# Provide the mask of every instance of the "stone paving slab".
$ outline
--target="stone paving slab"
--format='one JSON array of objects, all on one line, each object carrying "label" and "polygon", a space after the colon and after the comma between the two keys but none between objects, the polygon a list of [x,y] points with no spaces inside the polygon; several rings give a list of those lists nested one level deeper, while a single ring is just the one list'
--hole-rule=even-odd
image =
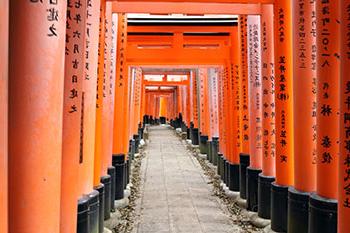
[{"label": "stone paving slab", "polygon": [[146,155],[141,168],[142,179],[141,198],[138,203],[139,221],[134,232],[143,233],[155,233],[168,232],[175,233],[179,232],[194,233],[202,233],[241,232],[237,226],[233,225],[228,215],[222,210],[217,198],[211,194],[211,188],[197,160],[189,153],[185,145],[168,126],[149,127],[149,143],[145,151]]}]

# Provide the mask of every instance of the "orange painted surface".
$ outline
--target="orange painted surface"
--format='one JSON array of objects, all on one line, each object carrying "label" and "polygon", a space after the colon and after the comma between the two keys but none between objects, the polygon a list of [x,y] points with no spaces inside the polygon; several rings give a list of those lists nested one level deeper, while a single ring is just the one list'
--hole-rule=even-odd
[{"label": "orange painted surface", "polygon": [[345,233],[350,232],[350,194],[348,190],[350,182],[349,176],[350,166],[350,153],[348,145],[350,135],[348,129],[350,125],[350,109],[349,102],[350,94],[349,90],[350,78],[349,74],[350,64],[349,28],[350,20],[349,14],[350,0],[343,0],[340,6],[341,18],[342,25],[341,28],[341,54],[344,54],[341,58],[341,82],[340,91],[341,95],[340,106],[340,143],[339,166],[339,174],[338,215],[338,233]]},{"label": "orange painted surface", "polygon": [[[117,13],[127,13],[131,12],[136,13],[168,14],[170,13],[187,14],[260,14],[261,10],[259,2],[263,2],[257,0],[255,3],[250,0],[248,5],[246,1],[239,1],[240,3],[231,4],[229,3],[218,3],[218,1],[206,2],[203,1],[199,2],[181,2],[181,5],[177,2],[165,2],[161,1],[157,2],[133,2],[115,1],[113,7],[113,11]],[[267,0],[266,3],[271,3],[272,1]]]},{"label": "orange painted surface", "polygon": [[[317,194],[323,197],[337,199],[338,188],[337,183],[338,179],[339,127],[339,99],[340,85],[339,81],[340,69],[340,64],[338,56],[340,51],[339,36],[340,29],[339,20],[339,5],[336,1],[330,3],[324,3],[316,4],[317,22],[317,46],[320,47],[317,57],[317,67],[318,87],[317,99],[318,107],[317,112],[318,116],[317,121],[317,150],[318,154],[317,173]],[[324,24],[322,20],[324,7],[331,8],[329,16],[330,24]],[[322,32],[329,32],[329,34]]]},{"label": "orange painted surface", "polygon": [[[10,42],[9,81],[9,155],[9,198],[9,233],[47,233],[60,233],[60,215],[61,162],[62,151],[62,138],[64,74],[64,68],[66,20],[65,15],[67,4],[63,1],[58,1],[57,5],[51,5],[48,1],[36,2],[12,0],[10,11]],[[47,9],[53,7],[59,12],[60,17],[49,22]]]},{"label": "orange painted surface", "polygon": [[114,101],[114,82],[112,74],[112,55],[111,51],[112,47],[112,30],[114,30],[112,27],[112,2],[106,2],[105,17],[105,32],[104,57],[104,63],[103,77],[102,92],[101,127],[101,153],[102,157],[101,166],[101,171],[100,175],[103,176],[107,175],[108,167],[112,165],[112,145],[113,137],[111,132],[113,127]]},{"label": "orange painted surface", "polygon": [[[199,68],[200,90],[200,99],[199,97],[200,103],[200,130],[201,134],[205,136],[209,136],[209,126],[208,99],[208,78],[207,69],[203,68]],[[182,107],[179,108],[182,109]]]},{"label": "orange painted surface", "polygon": [[262,85],[261,62],[261,33],[260,28],[261,28],[259,16],[248,16],[247,22],[248,32],[248,76],[249,82],[248,86],[249,92],[249,108],[250,120],[249,124],[250,134],[249,133],[250,141],[249,139],[250,147],[250,167],[256,169],[262,169],[262,106]]},{"label": "orange painted surface", "polygon": [[196,72],[192,72],[193,80],[192,78],[193,85],[192,87],[193,97],[191,101],[193,105],[193,120],[194,128],[198,128],[199,127],[198,114],[198,83],[197,74]]},{"label": "orange painted surface", "polygon": [[276,144],[275,135],[275,95],[274,97],[275,89],[275,79],[274,50],[273,23],[273,5],[263,5],[262,8],[261,25],[262,47],[262,107],[263,105],[262,114],[262,124],[263,130],[262,134],[263,136],[262,141],[263,139],[262,171],[263,175],[272,177],[275,176],[275,150]]},{"label": "orange painted surface", "polygon": [[85,48],[85,56],[83,88],[84,95],[83,128],[83,154],[82,161],[79,165],[78,183],[79,195],[90,193],[93,189],[94,165],[95,143],[96,106],[96,96],[97,72],[98,54],[99,32],[100,1],[92,1],[91,4],[87,4],[87,8],[90,14],[90,16],[86,19]]},{"label": "orange painted surface", "polygon": [[[190,96],[191,89],[190,85],[186,85],[185,87],[186,91],[186,121],[187,127],[190,127],[191,119],[191,94]],[[191,77],[187,76],[187,80],[190,80],[190,78]]]},{"label": "orange painted surface", "polygon": [[96,111],[96,118],[95,141],[95,145],[94,168],[94,186],[98,186],[100,184],[101,170],[103,158],[102,151],[102,120],[103,98],[103,92],[104,68],[104,63],[105,55],[104,51],[105,47],[105,19],[106,5],[105,0],[101,0],[100,9],[100,20],[99,37],[98,60],[97,80]]},{"label": "orange painted surface", "polygon": [[160,97],[160,108],[159,117],[166,117],[168,113],[167,110],[168,110],[167,108],[168,102],[167,98],[163,97]]},{"label": "orange painted surface", "polygon": [[224,98],[225,105],[226,111],[225,123],[226,127],[226,138],[227,158],[228,156],[230,162],[233,163],[236,156],[234,154],[234,147],[233,143],[234,139],[234,124],[233,122],[234,116],[236,112],[234,108],[232,107],[233,103],[234,87],[234,76],[232,70],[233,72],[233,65],[231,62],[227,67],[227,73],[226,94],[226,98]]},{"label": "orange painted surface", "polygon": [[294,178],[293,137],[294,139],[293,132],[293,91],[292,87],[293,73],[293,63],[292,58],[293,54],[292,37],[292,10],[291,1],[285,0],[276,0],[274,7],[274,11],[275,19],[274,23],[275,41],[275,80],[276,124],[276,183],[279,185],[289,186],[294,184]]},{"label": "orange painted surface", "polygon": [[294,29],[293,51],[295,51],[294,60],[294,76],[293,80],[294,98],[294,125],[294,159],[295,163],[294,174],[295,183],[294,186],[297,190],[305,192],[311,192],[315,191],[316,185],[316,113],[316,88],[316,34],[308,33],[316,30],[316,17],[310,17],[315,10],[315,3],[310,2],[306,2],[300,7],[299,3],[295,2],[293,6],[294,8],[293,31]]},{"label": "orange painted surface", "polygon": [[240,98],[241,93],[240,88],[240,56],[241,55],[238,44],[239,44],[239,36],[238,32],[239,28],[234,26],[231,40],[231,71],[230,69],[231,76],[231,96],[230,107],[232,110],[231,126],[232,128],[232,138],[230,142],[232,142],[232,152],[233,160],[232,160],[234,164],[239,164],[239,154],[242,150],[241,137],[241,130],[240,123],[241,125]]},{"label": "orange painted surface", "polygon": [[241,52],[240,59],[240,72],[241,96],[240,100],[241,120],[241,134],[242,150],[241,152],[245,153],[249,153],[249,112],[248,89],[248,61],[247,56],[248,52],[247,47],[248,49],[247,42],[247,15],[239,15],[239,47]]},{"label": "orange painted surface", "polygon": [[4,233],[8,232],[8,51],[9,19],[9,1],[5,0],[0,2],[0,112],[2,113],[0,116],[0,190],[3,190],[0,193],[0,232]]},{"label": "orange painted surface", "polygon": [[[340,19],[340,7],[338,1],[331,1],[328,3],[316,2],[317,31],[317,45],[318,49],[317,58],[317,107],[317,170],[316,193],[325,198],[337,199],[338,191],[338,172],[339,140],[340,134],[339,130],[340,86],[340,61],[339,57],[340,49],[340,24],[338,23]],[[327,17],[331,21],[328,23],[323,23],[323,10],[326,6],[329,11]]]},{"label": "orange painted surface", "polygon": [[[75,232],[77,224],[76,212],[77,214],[77,202],[79,194],[79,190],[76,184],[78,183],[78,174],[79,164],[83,162],[83,135],[82,121],[83,109],[83,77],[84,69],[85,47],[86,3],[82,3],[79,9],[72,5],[67,7],[67,15],[82,15],[82,21],[76,21],[71,17],[67,17],[66,38],[65,72],[64,81],[64,95],[63,118],[62,166],[61,187],[61,201],[60,224],[60,232],[64,233]],[[80,37],[74,35],[74,33],[80,33]]]},{"label": "orange painted surface", "polygon": [[229,99],[229,87],[230,79],[227,66],[226,68],[225,66],[223,73],[223,106],[224,112],[223,125],[224,123],[223,131],[224,141],[223,139],[224,144],[224,148],[223,152],[227,160],[228,159],[231,163],[231,156],[230,158],[231,152],[229,146],[230,128],[229,119],[230,113],[228,105]]},{"label": "orange painted surface", "polygon": [[124,136],[125,120],[124,103],[125,101],[124,96],[125,86],[127,83],[127,78],[124,77],[126,67],[125,66],[125,41],[126,27],[125,22],[126,18],[125,15],[119,14],[118,17],[117,43],[117,47],[116,54],[117,52],[116,74],[115,97],[114,121],[113,134],[113,154],[117,154],[124,153],[125,148],[123,144],[125,140],[124,141],[125,134]]}]

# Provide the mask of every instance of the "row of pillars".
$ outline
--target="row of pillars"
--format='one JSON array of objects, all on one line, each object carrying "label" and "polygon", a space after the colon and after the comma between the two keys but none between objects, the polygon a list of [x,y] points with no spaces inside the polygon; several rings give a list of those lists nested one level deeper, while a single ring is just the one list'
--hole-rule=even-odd
[{"label": "row of pillars", "polygon": [[[271,219],[271,229],[280,232],[308,232],[312,233],[329,232],[350,233],[350,158],[349,134],[350,114],[350,77],[348,73],[350,62],[349,28],[350,22],[350,1],[276,1],[275,5],[262,5],[262,16],[239,16],[239,26],[232,31],[232,58],[220,69],[198,68],[196,82],[190,82],[198,88],[190,88],[190,96],[198,95],[198,103],[188,105],[189,110],[180,108],[180,118],[186,129],[199,130],[198,137],[189,134],[193,144],[200,144],[200,152],[208,155],[208,159],[218,166],[218,172],[231,191],[239,191],[241,198],[247,199],[247,210],[256,211],[261,218]],[[212,157],[217,149],[216,159]],[[185,117],[188,111],[191,117]]]},{"label": "row of pillars", "polygon": [[76,232],[103,233],[103,220],[107,220],[115,207],[114,201],[124,198],[124,192],[129,182],[130,167],[143,133],[142,120],[145,95],[142,91],[142,75],[140,69],[129,69],[125,59],[127,24],[125,14],[113,14],[112,3],[104,0],[74,1],[48,0],[6,1],[0,2],[0,60],[0,107],[2,113],[0,119],[0,232],[23,233],[42,233],[46,232],[69,233]]}]

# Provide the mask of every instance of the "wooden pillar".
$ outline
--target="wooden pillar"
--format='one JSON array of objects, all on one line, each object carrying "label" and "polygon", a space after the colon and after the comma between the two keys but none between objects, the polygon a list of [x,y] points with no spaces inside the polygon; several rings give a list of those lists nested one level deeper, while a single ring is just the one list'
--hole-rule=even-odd
[{"label": "wooden pillar", "polygon": [[93,192],[94,162],[95,140],[96,109],[96,91],[97,77],[98,55],[99,31],[100,0],[92,1],[86,5],[88,14],[86,19],[85,38],[85,51],[84,72],[82,102],[84,103],[82,116],[83,128],[83,141],[79,167],[78,182],[79,196]]},{"label": "wooden pillar", "polygon": [[203,154],[207,154],[208,150],[208,147],[207,143],[209,135],[209,120],[208,115],[209,117],[208,108],[208,72],[206,68],[200,68],[199,70],[200,90],[200,152]]},{"label": "wooden pillar", "polygon": [[117,45],[117,49],[116,51],[117,55],[116,74],[115,97],[114,123],[113,132],[113,155],[116,155],[125,153],[125,146],[124,144],[126,139],[125,134],[126,112],[124,112],[124,102],[126,101],[124,98],[124,93],[126,89],[128,79],[125,76],[126,71],[125,62],[126,35],[126,16],[122,14],[119,14],[118,17]]},{"label": "wooden pillar", "polygon": [[101,177],[106,176],[108,171],[108,167],[112,165],[112,143],[113,139],[110,132],[113,125],[113,121],[112,117],[114,112],[114,78],[112,74],[112,66],[113,60],[112,49],[112,10],[112,2],[106,2],[105,19],[104,23],[105,27],[105,38],[104,47],[103,54],[104,52],[103,66],[104,68],[103,73],[102,88],[102,92],[101,127],[101,138],[103,142],[101,145],[102,160],[101,173],[100,172]]},{"label": "wooden pillar", "polygon": [[340,1],[317,1],[316,5],[317,33],[316,31],[317,51],[317,158],[316,193],[311,194],[309,205],[309,233],[324,232],[325,228],[329,232],[337,232],[337,218],[338,178],[338,171],[339,141],[340,137],[339,124],[340,117],[339,113],[340,107],[340,39]]},{"label": "wooden pillar", "polygon": [[249,81],[248,85],[249,95],[249,113],[250,117],[249,126],[250,134],[249,132],[250,152],[250,165],[247,169],[247,208],[248,210],[257,212],[258,204],[258,177],[262,170],[262,148],[263,150],[262,141],[262,110],[263,106],[262,99],[262,85],[261,62],[261,45],[260,16],[248,16],[247,25],[248,29],[248,77]]},{"label": "wooden pillar", "polygon": [[105,20],[106,4],[105,0],[101,0],[100,17],[99,41],[98,56],[98,71],[97,84],[96,107],[96,121],[95,142],[95,146],[94,169],[94,185],[96,189],[100,184],[101,170],[103,157],[102,159],[102,120],[103,98],[104,93],[103,90],[104,75],[105,69],[104,71],[105,43]]},{"label": "wooden pillar", "polygon": [[9,232],[14,233],[32,232],[41,233],[51,232],[60,233],[60,198],[61,176],[62,135],[64,75],[65,35],[67,5],[65,1],[26,1],[12,0],[10,11],[10,23],[9,102],[9,149],[9,194]]},{"label": "wooden pillar", "polygon": [[248,87],[248,62],[247,55],[248,57],[247,34],[247,15],[239,15],[239,37],[240,59],[240,75],[241,91],[240,106],[242,117],[241,125],[242,131],[241,133],[242,135],[241,139],[242,143],[242,153],[249,154],[249,110]]},{"label": "wooden pillar", "polygon": [[61,187],[61,204],[60,227],[60,232],[65,233],[76,231],[77,225],[77,201],[79,194],[79,190],[77,186],[78,180],[78,174],[79,165],[83,160],[82,120],[84,103],[83,88],[84,59],[85,55],[85,41],[86,11],[87,13],[86,3],[81,3],[81,5],[76,5],[68,4],[67,10],[65,60],[64,93],[63,122],[62,168]]},{"label": "wooden pillar", "polygon": [[315,2],[309,1],[303,1],[302,4],[299,2],[293,2],[293,51],[295,52],[293,56],[293,71],[294,113],[294,161],[295,165],[294,170],[294,187],[289,188],[288,217],[288,232],[304,232],[308,230],[309,194],[315,191],[316,185],[316,91],[316,21]]},{"label": "wooden pillar", "polygon": [[9,35],[9,1],[5,0],[0,2],[0,109],[1,113],[0,120],[0,181],[0,187],[3,187],[3,191],[0,194],[0,232],[8,233],[8,49],[9,43],[8,39]]},{"label": "wooden pillar", "polygon": [[259,174],[258,191],[259,189],[258,198],[258,215],[263,218],[270,219],[271,191],[271,184],[275,179],[275,148],[276,144],[275,137],[275,95],[275,77],[274,54],[273,20],[273,5],[267,4],[262,5],[261,26],[261,42],[262,46],[261,50],[262,62],[262,128],[262,173]]},{"label": "wooden pillar", "polygon": [[241,126],[240,124],[241,132],[241,152],[239,156],[240,161],[240,197],[246,200],[246,169],[249,165],[250,161],[249,150],[249,110],[248,87],[249,82],[248,77],[248,63],[247,29],[247,15],[239,15],[239,47],[241,55],[240,56],[240,92],[240,98]]},{"label": "wooden pillar", "polygon": [[287,231],[288,190],[288,187],[294,185],[294,178],[293,174],[294,170],[293,145],[293,113],[292,109],[293,105],[293,89],[292,85],[293,77],[293,65],[292,28],[292,8],[291,1],[287,0],[277,0],[274,5],[274,24],[275,46],[275,79],[276,125],[276,182],[272,183],[271,204],[271,228],[275,231]]},{"label": "wooden pillar", "polygon": [[350,4],[349,0],[342,1],[340,6],[341,14],[341,19],[342,25],[340,30],[341,32],[341,52],[342,56],[341,59],[341,84],[340,91],[341,95],[340,120],[340,145],[339,168],[339,178],[338,209],[338,232],[343,233],[350,232],[350,224],[349,220],[350,216],[350,193],[349,189],[350,185],[350,149],[348,145],[350,136],[349,132],[350,120],[350,78],[349,74],[350,64],[350,48],[349,44],[350,40],[349,36],[350,26],[350,16],[349,14]]}]

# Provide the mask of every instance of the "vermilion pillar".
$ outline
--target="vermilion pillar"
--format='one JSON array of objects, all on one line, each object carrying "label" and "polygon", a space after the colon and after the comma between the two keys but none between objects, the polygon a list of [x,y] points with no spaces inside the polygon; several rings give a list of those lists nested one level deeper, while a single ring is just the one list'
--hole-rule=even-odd
[{"label": "vermilion pillar", "polygon": [[240,98],[241,126],[240,124],[241,132],[241,144],[242,150],[240,154],[240,197],[244,199],[246,198],[246,169],[249,165],[249,129],[249,110],[248,87],[248,62],[247,58],[248,54],[247,45],[247,15],[239,15],[239,37],[240,59],[240,87]]},{"label": "vermilion pillar", "polygon": [[241,121],[240,120],[240,84],[239,75],[240,55],[241,55],[238,44],[239,44],[239,40],[238,27],[233,27],[231,35],[231,61],[229,73],[229,92],[228,107],[230,112],[229,117],[229,135],[228,142],[230,150],[231,162],[229,166],[229,186],[230,190],[235,191],[240,191],[239,172],[239,155],[241,151],[240,128]]},{"label": "vermilion pillar", "polygon": [[343,233],[350,232],[350,193],[349,189],[350,185],[350,149],[348,145],[350,137],[349,131],[350,123],[350,78],[349,74],[350,64],[350,46],[349,42],[350,40],[349,35],[350,27],[349,29],[350,21],[349,13],[350,5],[350,1],[347,0],[342,1],[340,6],[341,14],[341,19],[342,25],[340,30],[341,32],[341,84],[340,91],[341,95],[340,106],[340,145],[339,168],[339,173],[338,180],[339,178],[338,207],[338,232]]},{"label": "vermilion pillar", "polygon": [[105,67],[105,61],[106,53],[105,55],[106,33],[106,22],[105,24],[106,16],[106,4],[105,0],[101,0],[100,7],[99,37],[98,58],[97,81],[96,107],[96,118],[95,141],[95,145],[94,168],[94,189],[99,192],[99,206],[98,225],[99,233],[103,232],[104,209],[105,201],[104,194],[105,188],[101,181],[101,171],[104,160],[102,148],[103,148],[103,144],[102,137],[103,137],[102,130],[102,117],[104,105],[103,97],[104,95],[104,73],[106,72]]},{"label": "vermilion pillar", "polygon": [[127,113],[123,112],[124,110],[124,90],[127,83],[127,78],[124,77],[125,69],[126,69],[125,65],[125,53],[126,43],[125,45],[126,29],[125,22],[126,20],[125,15],[119,14],[118,17],[117,47],[116,54],[117,61],[116,68],[116,75],[115,98],[114,124],[113,131],[113,155],[124,153],[125,149],[124,144],[125,139],[124,134],[125,121],[124,116]]},{"label": "vermilion pillar", "polygon": [[248,16],[247,24],[248,36],[248,76],[249,82],[248,86],[249,92],[249,111],[250,117],[249,126],[250,134],[249,132],[250,154],[250,165],[247,169],[247,209],[251,211],[258,211],[258,176],[262,168],[262,117],[262,86],[261,63],[261,47],[260,43],[261,39],[260,24],[260,16]]},{"label": "vermilion pillar", "polygon": [[10,30],[9,93],[9,155],[9,194],[9,232],[14,233],[33,232],[40,233],[49,232],[60,233],[60,199],[61,177],[62,136],[64,75],[65,40],[66,14],[67,4],[63,1],[52,2],[48,1],[26,1],[12,0],[10,11]]},{"label": "vermilion pillar", "polygon": [[104,218],[105,220],[110,218],[110,210],[115,206],[111,202],[113,202],[115,197],[111,198],[111,195],[115,193],[114,181],[115,179],[115,169],[112,165],[112,149],[113,135],[112,133],[114,113],[114,83],[115,77],[113,73],[114,57],[112,49],[113,37],[113,30],[116,30],[113,28],[112,9],[112,2],[106,2],[105,19],[105,31],[104,56],[103,86],[102,93],[102,108],[101,117],[102,121],[101,126],[102,147],[101,152],[102,158],[100,178],[101,183],[105,186],[104,193],[105,202],[104,205]]},{"label": "vermilion pillar", "polygon": [[271,210],[271,184],[275,179],[275,148],[276,144],[275,137],[275,95],[275,77],[274,54],[273,20],[273,5],[264,4],[262,5],[261,26],[261,40],[262,44],[261,48],[262,64],[262,120],[262,173],[259,174],[258,189],[258,215],[263,218],[269,219]]},{"label": "vermilion pillar", "polygon": [[316,37],[318,50],[317,51],[317,170],[316,193],[311,195],[309,205],[309,233],[324,232],[337,232],[337,218],[338,176],[339,136],[339,123],[340,117],[339,113],[340,101],[340,57],[340,1],[316,1],[316,8],[317,28]]},{"label": "vermilion pillar", "polygon": [[129,142],[125,143],[128,139],[127,132],[128,127],[126,123],[127,112],[125,110],[125,103],[128,97],[125,93],[128,87],[128,80],[125,76],[125,73],[127,73],[125,63],[126,33],[126,16],[123,14],[118,14],[118,22],[116,54],[116,67],[115,74],[116,72],[115,91],[114,116],[113,135],[113,151],[112,165],[116,168],[115,189],[115,194],[114,199],[122,199],[124,196],[124,192],[125,170]]},{"label": "vermilion pillar", "polygon": [[101,150],[102,156],[101,177],[107,175],[108,168],[112,162],[111,150],[112,146],[112,137],[110,137],[110,130],[113,123],[113,119],[111,119],[111,115],[113,115],[114,106],[112,104],[113,91],[113,87],[112,66],[112,56],[111,52],[112,44],[112,6],[111,2],[106,2],[105,19],[104,23],[105,27],[105,40],[103,52],[104,54],[103,64],[104,68],[103,70],[102,89],[102,105],[101,120],[102,118],[101,127],[101,134],[103,141]]},{"label": "vermilion pillar", "polygon": [[101,170],[103,158],[102,155],[102,120],[103,98],[103,93],[104,71],[105,73],[104,66],[104,59],[105,55],[104,51],[105,41],[105,19],[106,5],[105,0],[101,0],[100,17],[99,39],[98,56],[97,90],[96,101],[96,118],[95,141],[95,147],[94,170],[94,185],[97,189],[100,185]]},{"label": "vermilion pillar", "polygon": [[[83,104],[83,78],[84,68],[85,46],[85,37],[86,3],[82,3],[79,7],[72,5],[68,5],[67,9],[66,36],[66,46],[64,88],[63,126],[62,164],[61,199],[60,232],[74,232],[77,227],[77,202],[79,194],[79,190],[76,184],[78,183],[78,168],[83,159],[83,150],[82,146],[83,140],[82,134],[83,130],[82,126]],[[81,15],[81,20],[73,20],[77,15]]]},{"label": "vermilion pillar", "polygon": [[292,24],[292,10],[291,1],[287,0],[277,0],[274,5],[274,15],[275,53],[275,75],[276,89],[275,93],[276,109],[276,182],[272,184],[271,202],[271,228],[275,231],[287,231],[287,225],[288,191],[288,187],[294,184],[294,178],[293,173],[294,169],[293,148],[293,113],[292,109],[293,105],[293,92],[292,85],[293,75]]},{"label": "vermilion pillar", "polygon": [[82,107],[83,111],[82,116],[83,132],[82,153],[80,158],[79,171],[78,177],[79,177],[78,183],[79,195],[90,194],[93,190],[94,162],[95,136],[96,108],[96,99],[97,69],[98,59],[99,27],[100,1],[92,1],[86,6],[90,16],[86,17],[85,37],[85,49],[84,72],[83,86],[82,101],[83,105]]},{"label": "vermilion pillar", "polygon": [[203,68],[199,69],[200,90],[200,150],[202,154],[207,154],[208,150],[207,149],[207,143],[209,134],[209,130],[208,107],[208,73],[207,69]]},{"label": "vermilion pillar", "polygon": [[192,144],[195,145],[199,145],[199,126],[198,105],[199,101],[198,96],[198,82],[197,75],[198,73],[194,71],[191,72],[192,80],[192,87],[193,97],[191,101],[193,105],[193,123],[192,140]]},{"label": "vermilion pillar", "polygon": [[311,1],[306,1],[302,4],[294,2],[293,6],[293,52],[293,83],[294,101],[293,105],[294,117],[294,160],[295,164],[294,171],[294,187],[290,187],[289,191],[288,214],[288,232],[307,232],[308,228],[308,214],[309,210],[308,205],[310,193],[315,191],[316,185],[316,91],[316,21],[315,2]]},{"label": "vermilion pillar", "polygon": [[0,194],[0,232],[8,232],[8,40],[9,6],[9,1],[5,0],[0,3],[0,70],[0,109],[1,113],[0,120],[0,180],[0,186],[3,191]]},{"label": "vermilion pillar", "polygon": [[209,142],[208,149],[208,155],[209,161],[215,165],[219,164],[218,163],[218,149],[219,137],[218,114],[218,70],[215,68],[209,68],[208,71],[208,98],[209,108],[210,130],[210,138],[211,142]]}]

